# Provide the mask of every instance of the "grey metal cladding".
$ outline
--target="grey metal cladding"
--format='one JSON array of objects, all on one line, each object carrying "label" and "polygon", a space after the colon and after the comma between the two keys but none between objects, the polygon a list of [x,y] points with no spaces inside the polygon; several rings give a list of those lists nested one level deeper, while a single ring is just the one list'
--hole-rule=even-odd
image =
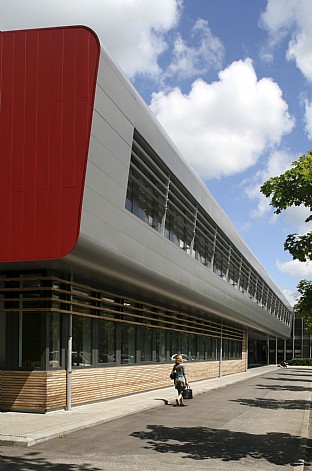
[{"label": "grey metal cladding", "polygon": [[138,94],[102,47],[96,94],[88,164],[83,202],[80,234],[77,246],[62,262],[93,273],[108,281],[123,283],[127,289],[142,291],[167,301],[213,313],[242,324],[275,335],[286,337],[290,336],[290,322],[284,323],[258,305],[206,267],[126,209],[125,204],[131,157],[132,139],[135,129],[140,133],[175,176],[201,206],[216,222],[236,248],[254,268],[287,308],[291,307],[245,243],[225,213],[167,135]]}]

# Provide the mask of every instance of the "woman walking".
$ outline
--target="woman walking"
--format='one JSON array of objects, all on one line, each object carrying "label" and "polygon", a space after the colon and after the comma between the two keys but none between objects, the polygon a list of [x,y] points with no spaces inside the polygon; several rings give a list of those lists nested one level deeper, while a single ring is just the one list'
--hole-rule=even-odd
[{"label": "woman walking", "polygon": [[185,367],[183,364],[183,359],[181,355],[177,355],[175,358],[175,363],[172,370],[171,377],[174,377],[174,382],[175,388],[177,391],[178,396],[176,400],[176,405],[179,406],[184,406],[183,401],[182,393],[186,388],[188,384],[186,374]]}]

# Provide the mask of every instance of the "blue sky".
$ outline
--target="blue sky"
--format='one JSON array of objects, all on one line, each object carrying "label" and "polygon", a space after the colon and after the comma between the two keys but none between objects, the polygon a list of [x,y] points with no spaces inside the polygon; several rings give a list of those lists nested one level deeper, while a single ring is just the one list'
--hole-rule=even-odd
[{"label": "blue sky", "polygon": [[199,174],[213,195],[229,216],[237,229],[279,288],[292,304],[298,281],[303,278],[311,279],[312,264],[293,261],[288,253],[282,249],[287,234],[295,232],[301,234],[311,231],[312,227],[303,223],[308,214],[305,208],[292,208],[280,215],[274,215],[268,200],[259,191],[260,185],[271,176],[279,175],[289,168],[291,163],[312,148],[312,0],[0,0],[0,30],[62,25],[85,24],[95,30],[104,45],[153,111],[180,150]]}]

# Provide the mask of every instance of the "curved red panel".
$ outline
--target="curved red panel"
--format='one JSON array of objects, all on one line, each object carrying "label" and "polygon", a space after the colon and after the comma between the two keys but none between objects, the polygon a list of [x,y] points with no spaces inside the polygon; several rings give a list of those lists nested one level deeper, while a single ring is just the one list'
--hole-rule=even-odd
[{"label": "curved red panel", "polygon": [[0,36],[0,244],[0,262],[57,259],[69,253],[77,242],[80,226],[81,209],[93,111],[93,107],[100,50],[98,38],[90,29],[82,27],[57,28],[2,32]]}]

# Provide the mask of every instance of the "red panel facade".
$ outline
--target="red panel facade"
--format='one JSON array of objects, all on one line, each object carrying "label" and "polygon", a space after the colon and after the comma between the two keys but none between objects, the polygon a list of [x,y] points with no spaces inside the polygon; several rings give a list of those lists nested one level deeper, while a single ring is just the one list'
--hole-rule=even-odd
[{"label": "red panel facade", "polygon": [[81,210],[92,120],[96,81],[100,51],[99,38],[90,30],[83,27],[58,28],[18,31],[0,32],[0,262],[58,259],[68,254],[76,245],[79,233]]}]

